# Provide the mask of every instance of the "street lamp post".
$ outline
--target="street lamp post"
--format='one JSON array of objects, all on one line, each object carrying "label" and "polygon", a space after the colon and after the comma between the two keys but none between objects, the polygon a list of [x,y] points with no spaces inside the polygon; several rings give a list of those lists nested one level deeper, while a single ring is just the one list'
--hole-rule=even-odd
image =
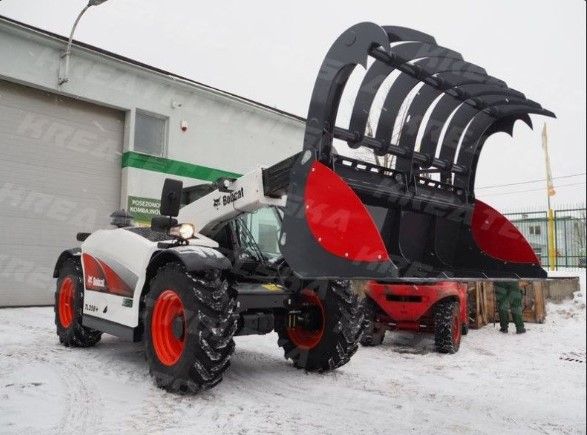
[{"label": "street lamp post", "polygon": [[58,83],[60,86],[69,81],[69,64],[72,44],[74,33],[80,20],[83,15],[89,8],[93,6],[97,6],[107,1],[108,0],[89,0],[88,4],[83,8],[77,17],[75,21],[71,30],[66,49],[61,55],[61,62],[59,72]]}]

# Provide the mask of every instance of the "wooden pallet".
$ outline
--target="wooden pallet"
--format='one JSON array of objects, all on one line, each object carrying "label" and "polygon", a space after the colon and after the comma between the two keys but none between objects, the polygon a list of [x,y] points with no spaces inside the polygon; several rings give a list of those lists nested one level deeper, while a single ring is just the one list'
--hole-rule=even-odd
[{"label": "wooden pallet", "polygon": [[[497,312],[495,293],[493,282],[471,282],[469,285],[469,299],[470,327],[476,329],[493,322],[498,323],[500,318]],[[523,285],[524,292],[523,305],[523,316],[525,322],[534,323],[543,323],[545,319],[546,315],[544,291],[544,282],[540,281],[534,281]]]},{"label": "wooden pallet", "polygon": [[535,281],[528,284],[525,289],[523,304],[523,314],[525,322],[536,323],[543,323],[546,317],[546,315],[544,283],[540,281]]},{"label": "wooden pallet", "polygon": [[488,311],[490,307],[494,304],[488,300],[494,296],[489,294],[488,287],[485,282],[470,282],[468,286],[469,321],[470,327],[474,329],[477,329],[489,323],[490,315]]}]

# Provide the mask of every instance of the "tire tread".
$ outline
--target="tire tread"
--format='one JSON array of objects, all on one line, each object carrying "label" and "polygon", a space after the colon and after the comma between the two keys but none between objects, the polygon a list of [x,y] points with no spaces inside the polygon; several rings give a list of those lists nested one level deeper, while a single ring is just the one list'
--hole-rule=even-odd
[{"label": "tire tread", "polygon": [[[61,268],[59,278],[56,285],[54,311],[56,328],[60,343],[67,347],[76,347],[85,348],[94,346],[101,340],[102,332],[83,326],[82,323],[84,290],[83,292],[83,273],[80,259],[73,257],[66,259]],[[61,325],[58,312],[59,294],[61,280],[68,275],[74,276],[75,281],[74,308],[75,309],[73,323],[69,328],[65,328]]]},{"label": "tire tread", "polygon": [[363,311],[357,296],[352,290],[349,281],[329,281],[328,292],[335,309],[329,315],[337,317],[334,327],[329,331],[324,331],[324,334],[331,334],[328,348],[320,349],[300,350],[290,341],[285,326],[276,328],[279,336],[278,345],[283,348],[285,358],[292,360],[294,367],[311,372],[324,372],[334,370],[348,363],[358,348],[358,343],[362,333]]},{"label": "tire tread", "polygon": [[454,343],[452,337],[453,321],[455,310],[460,313],[459,309],[460,305],[458,301],[452,300],[445,300],[437,303],[434,313],[434,327],[435,347],[438,352],[452,354],[458,351],[460,343]]},{"label": "tire tread", "polygon": [[[203,274],[193,274],[186,271],[179,263],[169,263],[160,267],[151,281],[150,286],[156,285],[158,280],[165,280],[169,275],[182,276],[189,285],[197,306],[192,308],[196,316],[195,326],[190,333],[196,335],[196,350],[190,357],[194,359],[190,364],[190,368],[186,374],[175,376],[164,375],[155,371],[152,358],[156,358],[150,351],[146,352],[150,372],[159,387],[174,393],[197,393],[212,388],[222,381],[223,374],[230,365],[230,359],[235,347],[233,337],[238,327],[236,311],[236,300],[233,296],[227,279],[222,277],[219,271],[209,271]],[[147,318],[150,310],[144,310],[143,319],[143,324],[148,325]]]}]

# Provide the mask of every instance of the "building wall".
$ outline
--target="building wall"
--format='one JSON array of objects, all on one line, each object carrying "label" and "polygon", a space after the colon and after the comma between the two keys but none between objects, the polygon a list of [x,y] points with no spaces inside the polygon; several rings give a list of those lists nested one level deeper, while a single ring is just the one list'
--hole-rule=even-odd
[{"label": "building wall", "polygon": [[[579,266],[585,255],[584,250],[584,233],[581,231],[584,227],[584,220],[566,216],[557,218],[555,225],[555,244],[557,255],[557,265],[563,267],[572,267]],[[545,211],[542,218],[516,219],[511,221],[521,232],[539,256],[543,265],[548,265],[548,231],[547,214]]]},{"label": "building wall", "polygon": [[[74,236],[79,231],[91,231],[107,226],[114,207],[129,208],[139,224],[148,224],[151,214],[157,214],[161,188],[166,177],[181,178],[187,186],[213,180],[221,176],[236,176],[263,164],[271,165],[301,150],[304,125],[299,119],[250,101],[88,48],[74,46],[71,54],[69,81],[61,86],[58,82],[65,42],[60,38],[0,18],[0,96],[0,109],[5,115],[0,123],[0,145],[6,152],[0,156],[0,216],[3,242],[0,246],[0,306],[21,305],[42,305],[52,303],[55,284],[52,275],[54,265],[61,250],[79,245]],[[138,111],[166,119],[165,151],[162,157],[145,156],[135,149],[135,122]],[[118,134],[114,140],[107,123],[99,112],[114,113]],[[51,103],[43,111],[37,101],[27,105],[24,97],[30,94]],[[97,218],[90,221],[75,219],[79,208]],[[115,186],[105,193],[97,188],[100,183]],[[44,242],[30,231],[31,227],[40,229]],[[44,210],[44,206],[59,211],[57,218]],[[32,217],[38,218],[39,223],[29,224]],[[97,176],[92,180],[84,182],[87,175]],[[32,250],[25,252],[21,246],[28,246]],[[6,89],[13,89],[10,99]],[[181,127],[182,123],[188,124],[184,132]]]},{"label": "building wall", "polygon": [[[261,164],[269,165],[301,150],[304,125],[300,120],[238,98],[183,80],[162,74],[83,48],[73,46],[70,64],[69,82],[59,86],[60,53],[66,48],[63,41],[0,19],[0,78],[122,110],[126,113],[123,165],[128,164],[122,171],[121,207],[128,207],[128,196],[159,198],[162,180],[167,176],[182,178],[188,185],[208,181],[213,174],[207,168],[239,174],[246,172]],[[167,151],[165,157],[176,162],[152,160],[148,170],[137,168],[134,152],[134,121],[137,109],[168,119]],[[189,125],[185,133],[180,127],[182,120]]]}]

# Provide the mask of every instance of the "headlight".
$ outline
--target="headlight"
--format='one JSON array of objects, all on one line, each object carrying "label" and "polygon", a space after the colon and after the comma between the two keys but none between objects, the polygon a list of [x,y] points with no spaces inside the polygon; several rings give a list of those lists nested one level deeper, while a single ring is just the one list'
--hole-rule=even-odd
[{"label": "headlight", "polygon": [[195,233],[195,229],[193,225],[184,223],[170,228],[169,233],[171,236],[185,240],[192,239]]}]

